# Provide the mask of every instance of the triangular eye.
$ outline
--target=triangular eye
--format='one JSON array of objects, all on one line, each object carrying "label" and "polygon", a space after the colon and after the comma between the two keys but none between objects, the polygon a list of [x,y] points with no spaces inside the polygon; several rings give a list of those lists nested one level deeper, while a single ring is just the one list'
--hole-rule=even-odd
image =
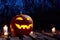
[{"label": "triangular eye", "polygon": [[30,16],[29,18],[28,16],[27,20],[31,20]]},{"label": "triangular eye", "polygon": [[23,18],[21,17],[17,17],[16,20],[23,20]]}]

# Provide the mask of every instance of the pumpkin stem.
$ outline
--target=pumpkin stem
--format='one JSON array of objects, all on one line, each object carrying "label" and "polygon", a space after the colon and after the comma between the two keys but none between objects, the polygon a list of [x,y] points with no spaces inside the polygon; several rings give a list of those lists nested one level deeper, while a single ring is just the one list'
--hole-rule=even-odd
[{"label": "pumpkin stem", "polygon": [[22,11],[20,11],[20,14],[22,14]]}]

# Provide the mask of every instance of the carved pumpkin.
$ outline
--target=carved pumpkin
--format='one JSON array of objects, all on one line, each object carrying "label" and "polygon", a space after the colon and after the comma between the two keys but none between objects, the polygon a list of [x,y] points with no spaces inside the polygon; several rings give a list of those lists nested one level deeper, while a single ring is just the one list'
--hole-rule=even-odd
[{"label": "carved pumpkin", "polygon": [[33,21],[31,17],[27,15],[23,14],[19,15],[18,15],[13,18],[11,22],[10,27],[12,35],[20,36],[21,35],[30,35],[28,34],[32,31],[33,27]]}]

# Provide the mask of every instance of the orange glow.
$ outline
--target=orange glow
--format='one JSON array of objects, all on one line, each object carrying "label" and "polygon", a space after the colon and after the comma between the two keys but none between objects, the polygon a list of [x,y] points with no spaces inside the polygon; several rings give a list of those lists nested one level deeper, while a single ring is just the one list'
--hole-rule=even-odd
[{"label": "orange glow", "polygon": [[19,24],[15,24],[18,29],[22,29],[21,28]]},{"label": "orange glow", "polygon": [[53,34],[54,33],[55,33],[56,30],[54,26],[52,29]]},{"label": "orange glow", "polygon": [[27,29],[27,25],[21,25],[21,28],[25,29],[26,27]]},{"label": "orange glow", "polygon": [[13,32],[14,31],[11,27],[11,31]]},{"label": "orange glow", "polygon": [[32,27],[34,25],[30,24],[28,25]]},{"label": "orange glow", "polygon": [[24,28],[29,29],[30,29],[31,26],[32,28],[32,24],[26,25],[22,25],[20,26],[19,24],[15,24],[18,29],[22,29],[20,28],[26,29]]},{"label": "orange glow", "polygon": [[23,20],[23,18],[22,17],[18,17],[18,18],[15,19],[17,20]]},{"label": "orange glow", "polygon": [[11,25],[10,26],[12,33],[14,31]]},{"label": "orange glow", "polygon": [[5,31],[4,35],[8,35],[7,31],[6,33]]},{"label": "orange glow", "polygon": [[29,18],[28,16],[27,20],[31,20],[30,16]]}]

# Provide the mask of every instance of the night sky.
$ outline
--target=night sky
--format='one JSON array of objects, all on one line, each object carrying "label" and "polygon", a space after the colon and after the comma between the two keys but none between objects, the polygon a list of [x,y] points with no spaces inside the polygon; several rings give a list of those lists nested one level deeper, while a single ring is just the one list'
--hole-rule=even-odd
[{"label": "night sky", "polygon": [[19,15],[20,15],[21,10],[22,12],[22,14],[26,14],[32,17],[32,18],[34,22],[34,30],[38,30],[39,31],[43,29],[46,30],[51,30],[52,27],[55,26],[57,30],[60,30],[60,0],[0,0],[0,28],[1,30],[6,23],[9,27],[10,23],[10,22],[14,16]]}]

